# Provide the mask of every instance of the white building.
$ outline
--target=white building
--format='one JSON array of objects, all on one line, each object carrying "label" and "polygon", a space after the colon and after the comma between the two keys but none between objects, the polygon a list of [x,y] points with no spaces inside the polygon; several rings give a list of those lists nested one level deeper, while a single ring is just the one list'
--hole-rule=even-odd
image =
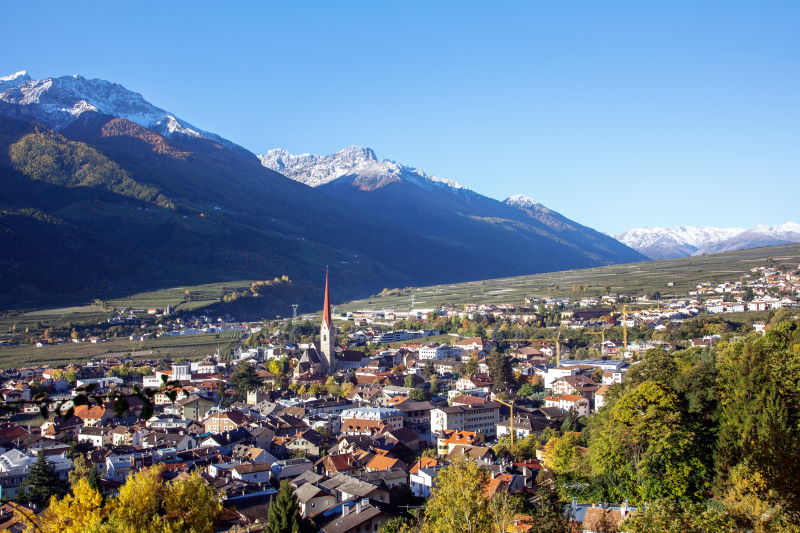
[{"label": "white building", "polygon": [[492,401],[481,404],[467,406],[461,405],[435,409],[431,410],[431,432],[442,434],[445,430],[455,430],[479,432],[487,436],[494,436],[496,432],[496,425],[500,419],[500,404]]}]

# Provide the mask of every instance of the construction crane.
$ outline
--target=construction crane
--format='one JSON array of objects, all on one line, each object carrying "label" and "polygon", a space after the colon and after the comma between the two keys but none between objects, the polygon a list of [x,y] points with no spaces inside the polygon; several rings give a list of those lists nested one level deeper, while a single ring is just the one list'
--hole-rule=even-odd
[{"label": "construction crane", "polygon": [[514,408],[513,399],[511,403],[508,403],[499,399],[495,398],[495,401],[509,407],[510,409],[510,429],[512,446],[515,442],[515,438],[516,438],[514,426]]},{"label": "construction crane", "polygon": [[601,335],[601,343],[600,347],[601,359],[605,357],[604,354],[605,331],[606,330],[602,329],[601,328],[601,331],[592,331],[584,332],[591,335]]},{"label": "construction crane", "polygon": [[537,342],[543,341],[554,342],[556,346],[556,367],[560,366],[560,349],[561,345],[560,341],[563,328],[563,325],[559,329],[557,337],[553,338],[539,338],[507,339],[507,341],[512,342],[518,341],[523,342]]}]

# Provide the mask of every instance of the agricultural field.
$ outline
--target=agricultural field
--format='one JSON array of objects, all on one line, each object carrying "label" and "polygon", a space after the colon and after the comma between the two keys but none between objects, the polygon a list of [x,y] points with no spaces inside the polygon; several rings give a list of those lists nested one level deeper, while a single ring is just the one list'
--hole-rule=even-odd
[{"label": "agricultural field", "polygon": [[126,338],[113,339],[95,344],[85,342],[37,347],[33,345],[25,345],[0,347],[0,368],[11,368],[23,366],[35,366],[48,364],[54,366],[84,362],[96,358],[129,354],[136,359],[181,359],[198,360],[219,353],[222,360],[230,359],[230,351],[238,345],[242,337],[241,332],[226,332],[217,334],[206,334],[164,337],[142,341],[131,341]]},{"label": "agricultural field", "polygon": [[220,302],[224,294],[235,290],[239,291],[248,288],[254,280],[242,280],[220,283],[216,283],[193,286],[183,286],[140,293],[123,298],[119,298],[108,300],[107,304],[116,308],[164,308],[169,305],[176,311],[192,311]]},{"label": "agricultural field", "polygon": [[659,292],[663,299],[684,297],[701,282],[717,282],[737,280],[752,268],[772,264],[797,266],[800,262],[800,243],[693,257],[615,265],[588,269],[572,270],[508,278],[502,278],[463,283],[413,288],[394,289],[368,298],[337,305],[336,312],[364,309],[399,308],[433,308],[443,305],[462,305],[466,303],[521,304],[528,298],[597,296],[609,292],[640,296]]}]

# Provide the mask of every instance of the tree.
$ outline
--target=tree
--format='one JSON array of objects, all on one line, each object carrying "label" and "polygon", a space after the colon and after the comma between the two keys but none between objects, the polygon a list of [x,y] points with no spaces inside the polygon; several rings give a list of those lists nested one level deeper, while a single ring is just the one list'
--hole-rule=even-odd
[{"label": "tree", "polygon": [[404,381],[404,386],[408,388],[412,388],[416,385],[415,384],[414,376],[411,374],[405,376]]},{"label": "tree", "polygon": [[31,530],[43,533],[83,533],[89,531],[96,531],[106,516],[106,511],[103,507],[103,499],[99,492],[91,487],[86,478],[79,478],[72,489],[72,494],[67,494],[61,501],[55,497],[51,499],[49,507],[40,515],[35,517],[26,514],[18,513],[25,523],[31,526]]},{"label": "tree", "polygon": [[441,470],[436,479],[437,486],[432,489],[432,493],[425,510],[425,521],[423,527],[424,533],[450,533],[454,532],[475,533],[484,533],[489,531],[491,521],[489,515],[488,501],[481,492],[488,476],[473,462],[460,457]]},{"label": "tree", "polygon": [[378,529],[377,533],[411,533],[418,530],[418,528],[412,519],[405,517],[395,517],[383,523]]},{"label": "tree", "polygon": [[262,381],[253,365],[245,361],[241,361],[236,366],[233,373],[228,381],[231,385],[237,389],[237,393],[241,399],[246,397],[247,391],[254,389],[262,385]]},{"label": "tree", "polygon": [[529,384],[523,384],[517,392],[517,395],[523,397],[528,397],[538,392],[536,386]]},{"label": "tree", "polygon": [[199,470],[195,470],[192,474],[185,478],[168,484],[163,503],[165,507],[166,515],[177,514],[179,518],[173,518],[170,525],[174,531],[183,531],[195,533],[210,532],[214,530],[214,523],[222,511],[221,495],[202,478]]},{"label": "tree", "polygon": [[473,354],[465,364],[464,369],[464,375],[468,376],[474,374],[478,372],[479,366],[476,356]]},{"label": "tree", "polygon": [[627,533],[703,533],[707,532],[722,533],[733,533],[738,531],[734,521],[721,507],[703,503],[695,503],[677,500],[657,500],[648,504],[632,513],[621,525],[621,530]]},{"label": "tree", "polygon": [[560,437],[552,438],[548,440],[545,446],[545,465],[557,474],[571,474],[581,471],[581,465],[583,458],[580,435],[573,432],[569,432]]},{"label": "tree", "polygon": [[495,351],[490,354],[488,361],[488,369],[493,383],[491,388],[495,391],[514,391],[516,383],[513,375],[511,359],[507,356],[499,352]]},{"label": "tree", "polygon": [[64,495],[67,491],[67,487],[63,480],[57,475],[53,464],[46,460],[45,456],[42,452],[30,467],[28,475],[23,482],[20,488],[20,495],[18,499],[21,503],[33,505],[37,508],[44,508],[50,501],[51,497]]},{"label": "tree", "polygon": [[598,477],[608,499],[619,501],[626,499],[632,502],[652,501],[656,499],[694,497],[709,487],[709,473],[694,444],[695,434],[691,427],[687,426],[680,410],[678,398],[674,391],[664,384],[653,381],[645,381],[619,398],[610,408],[602,410],[593,417],[590,429],[589,456],[593,474]]},{"label": "tree", "polygon": [[298,504],[291,487],[287,480],[281,481],[278,493],[274,500],[270,503],[268,511],[267,521],[265,529],[266,533],[299,533],[301,529],[301,519]]},{"label": "tree", "polygon": [[733,468],[744,460],[763,477],[767,485],[774,489],[778,501],[772,502],[784,507],[795,516],[800,516],[800,489],[796,481],[800,476],[800,463],[797,459],[796,445],[800,438],[800,348],[800,321],[782,321],[775,325],[763,336],[755,335],[723,347],[718,360],[722,402],[720,418],[717,458],[718,484],[724,484]]}]

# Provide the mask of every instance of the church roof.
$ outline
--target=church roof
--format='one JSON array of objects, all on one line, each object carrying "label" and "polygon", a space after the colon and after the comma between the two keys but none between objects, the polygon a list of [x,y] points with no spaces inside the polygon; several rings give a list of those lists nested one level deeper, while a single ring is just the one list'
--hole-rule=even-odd
[{"label": "church roof", "polygon": [[326,324],[330,328],[332,324],[331,309],[330,304],[329,285],[329,281],[328,272],[326,268],[325,288],[323,306],[323,314],[322,318],[323,324]]},{"label": "church roof", "polygon": [[319,354],[316,347],[311,347],[305,349],[298,363],[309,363],[313,364],[321,362]]}]

